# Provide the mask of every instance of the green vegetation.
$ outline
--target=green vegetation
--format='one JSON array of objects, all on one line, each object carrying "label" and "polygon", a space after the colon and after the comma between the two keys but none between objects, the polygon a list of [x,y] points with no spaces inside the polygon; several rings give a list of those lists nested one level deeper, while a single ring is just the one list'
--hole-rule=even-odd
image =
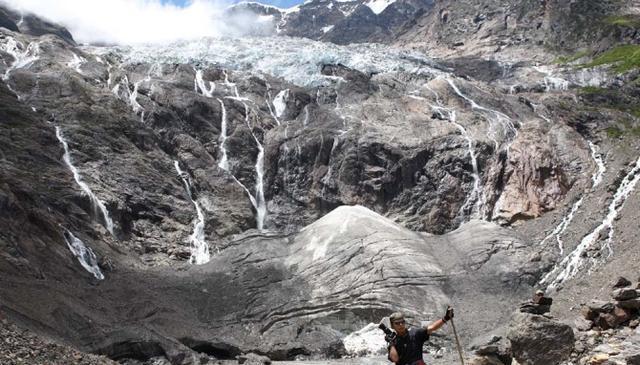
[{"label": "green vegetation", "polygon": [[591,51],[585,50],[584,51],[580,51],[570,56],[561,56],[557,58],[554,62],[554,63],[559,64],[567,64],[575,61],[583,57],[587,56],[590,52]]},{"label": "green vegetation", "polygon": [[627,15],[610,16],[604,19],[606,24],[617,26],[627,27],[634,28],[640,28],[640,16],[636,15],[629,14]]},{"label": "green vegetation", "polygon": [[580,91],[581,94],[603,94],[607,93],[607,89],[598,87],[591,86],[587,86],[580,89]]},{"label": "green vegetation", "polygon": [[619,128],[616,126],[612,126],[605,129],[606,132],[608,137],[613,138],[618,138],[622,136],[623,135],[623,131]]},{"label": "green vegetation", "polygon": [[622,73],[640,67],[640,45],[622,45],[605,52],[594,59],[591,62],[580,66],[585,68],[608,64],[614,64],[613,70],[619,73]]}]

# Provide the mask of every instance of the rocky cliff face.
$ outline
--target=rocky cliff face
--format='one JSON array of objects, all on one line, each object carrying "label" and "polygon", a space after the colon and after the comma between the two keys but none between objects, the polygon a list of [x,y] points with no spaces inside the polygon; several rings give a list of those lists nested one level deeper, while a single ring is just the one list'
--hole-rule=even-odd
[{"label": "rocky cliff face", "polygon": [[548,0],[514,1],[440,1],[435,4],[434,8],[418,17],[413,23],[408,23],[396,39],[397,44],[423,49],[442,57],[469,55],[486,59],[513,60],[528,60],[536,62],[544,62],[552,60],[556,54],[567,54],[572,55],[578,51],[595,49],[603,50],[621,42],[637,42],[638,34],[636,24],[639,15],[637,5],[634,1],[576,1],[572,2]]},{"label": "rocky cliff face", "polygon": [[[506,321],[515,303],[537,286],[561,289],[556,308],[569,308],[584,286],[596,289],[613,270],[633,271],[637,248],[631,239],[637,230],[638,139],[638,71],[632,67],[622,72],[605,65],[534,64],[530,58],[509,61],[468,57],[430,58],[421,53],[374,44],[342,46],[294,38],[207,39],[163,46],[112,47],[78,47],[53,25],[42,35],[34,34],[6,15],[0,34],[1,73],[0,196],[0,309],[15,322],[72,345],[119,360],[163,357],[176,364],[200,361],[196,352],[223,359],[252,350],[279,359],[377,352],[374,345],[360,350],[346,345],[348,336],[395,310],[403,309],[414,323],[435,318],[446,303],[454,303],[460,312],[459,327],[466,341]],[[455,24],[457,12],[476,10],[472,6],[441,13],[440,17]],[[359,17],[343,20],[344,29],[361,28]],[[359,6],[353,14],[371,18],[371,8]],[[594,283],[581,284],[581,276],[588,271]]]}]

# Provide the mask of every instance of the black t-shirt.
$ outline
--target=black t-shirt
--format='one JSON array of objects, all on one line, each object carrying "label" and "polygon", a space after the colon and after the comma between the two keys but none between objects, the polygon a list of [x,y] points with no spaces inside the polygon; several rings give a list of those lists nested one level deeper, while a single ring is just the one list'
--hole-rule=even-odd
[{"label": "black t-shirt", "polygon": [[416,361],[423,359],[422,349],[425,342],[429,339],[429,335],[426,329],[422,328],[410,328],[403,337],[397,336],[395,348],[399,356],[399,360],[396,364],[400,365],[411,364]]}]

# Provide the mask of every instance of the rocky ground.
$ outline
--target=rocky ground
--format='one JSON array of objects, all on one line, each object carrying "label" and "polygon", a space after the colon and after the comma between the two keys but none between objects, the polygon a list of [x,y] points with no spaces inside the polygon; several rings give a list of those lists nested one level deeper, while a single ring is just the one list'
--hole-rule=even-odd
[{"label": "rocky ground", "polygon": [[67,364],[90,365],[115,365],[117,363],[105,357],[81,352],[71,347],[61,345],[51,340],[46,340],[27,330],[18,327],[3,317],[0,321],[0,363],[10,365],[36,364],[49,365]]}]

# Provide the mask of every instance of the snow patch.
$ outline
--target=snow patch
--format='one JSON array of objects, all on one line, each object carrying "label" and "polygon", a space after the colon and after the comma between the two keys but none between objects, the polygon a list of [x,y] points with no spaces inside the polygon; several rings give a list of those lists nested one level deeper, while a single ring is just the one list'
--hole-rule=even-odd
[{"label": "snow patch", "polygon": [[383,355],[386,351],[386,344],[383,332],[379,329],[377,324],[369,323],[368,325],[361,329],[348,335],[343,339],[343,343],[348,354],[355,356],[378,355]]},{"label": "snow patch", "polygon": [[373,0],[366,3],[364,4],[367,6],[376,14],[379,14],[385,10],[389,5],[393,4],[396,0]]}]

